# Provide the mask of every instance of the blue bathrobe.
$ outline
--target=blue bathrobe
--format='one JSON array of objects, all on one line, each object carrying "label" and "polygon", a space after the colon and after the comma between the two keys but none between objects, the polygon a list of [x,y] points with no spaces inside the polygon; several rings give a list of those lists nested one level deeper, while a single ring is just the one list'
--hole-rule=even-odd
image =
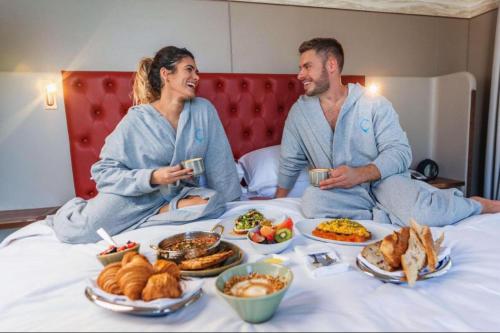
[{"label": "blue bathrobe", "polygon": [[341,189],[337,188],[325,190],[310,186],[305,192],[303,198],[303,214],[309,218],[332,217],[345,217],[390,222],[400,225],[407,225],[410,218],[414,218],[420,223],[435,226],[450,224],[472,215],[480,213],[482,207],[478,202],[464,198],[462,193],[457,189],[439,190],[423,182],[410,179],[408,170],[412,158],[411,149],[406,134],[400,126],[398,116],[390,102],[381,96],[369,96],[361,85],[349,84],[347,97],[340,111],[334,131],[325,119],[318,97],[301,96],[293,106],[286,120],[282,141],[278,185],[285,189],[291,189],[301,170],[307,166],[314,168],[333,168],[343,165],[358,167],[373,163],[379,170],[382,176],[379,181],[361,184],[349,189]]},{"label": "blue bathrobe", "polygon": [[[53,226],[57,236],[61,241],[72,243],[95,242],[100,238],[95,231],[103,226],[111,235],[143,226],[167,223],[184,223],[201,218],[210,218],[220,216],[225,211],[225,203],[240,198],[241,190],[231,149],[216,110],[210,102],[202,98],[196,98],[186,102],[180,116],[177,131],[150,103],[130,108],[128,113],[107,138],[101,152],[99,161],[91,167],[92,179],[96,182],[99,193],[96,197],[87,201],[80,198],[74,198],[60,208],[56,215],[48,219],[48,223]],[[203,176],[182,181],[178,186],[176,184],[157,186],[150,185],[151,173],[159,167],[178,165],[181,161],[203,156],[206,170]],[[200,196],[209,200],[207,204],[180,209],[176,208],[178,200],[188,196]],[[167,213],[158,214],[159,209],[169,202],[171,208]]]}]

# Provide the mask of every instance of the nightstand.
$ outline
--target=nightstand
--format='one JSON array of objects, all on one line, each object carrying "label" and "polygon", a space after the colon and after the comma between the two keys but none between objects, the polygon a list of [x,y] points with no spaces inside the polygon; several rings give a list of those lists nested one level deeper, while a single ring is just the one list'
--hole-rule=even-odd
[{"label": "nightstand", "polygon": [[465,182],[463,181],[452,179],[440,177],[437,177],[437,178],[433,180],[428,182],[430,184],[440,189],[459,188],[465,185]]},{"label": "nightstand", "polygon": [[20,210],[16,210],[0,211],[0,230],[5,229],[14,229],[23,227],[31,223],[35,222],[39,220],[43,220],[48,215],[53,214],[57,211],[59,207],[47,207],[45,208],[30,209]]}]

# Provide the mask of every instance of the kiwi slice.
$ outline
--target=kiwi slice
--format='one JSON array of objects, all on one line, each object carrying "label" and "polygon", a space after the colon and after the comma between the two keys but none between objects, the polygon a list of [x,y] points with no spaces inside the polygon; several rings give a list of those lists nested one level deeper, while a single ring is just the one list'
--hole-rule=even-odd
[{"label": "kiwi slice", "polygon": [[292,232],[290,229],[286,228],[281,228],[276,231],[274,238],[276,242],[283,242],[288,240],[292,238]]}]

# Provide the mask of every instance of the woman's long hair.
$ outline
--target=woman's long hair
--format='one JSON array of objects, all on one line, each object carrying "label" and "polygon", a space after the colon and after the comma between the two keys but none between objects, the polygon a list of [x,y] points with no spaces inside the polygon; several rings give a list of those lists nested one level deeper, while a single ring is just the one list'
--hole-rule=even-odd
[{"label": "woman's long hair", "polygon": [[174,46],[167,46],[158,51],[154,57],[155,58],[145,57],[140,60],[137,71],[134,78],[133,89],[133,103],[134,105],[151,103],[159,99],[161,95],[161,90],[164,84],[161,78],[160,73],[161,68],[164,67],[174,73],[177,69],[176,66],[179,61],[186,57],[190,57],[194,60],[193,54],[185,48],[178,48]]}]

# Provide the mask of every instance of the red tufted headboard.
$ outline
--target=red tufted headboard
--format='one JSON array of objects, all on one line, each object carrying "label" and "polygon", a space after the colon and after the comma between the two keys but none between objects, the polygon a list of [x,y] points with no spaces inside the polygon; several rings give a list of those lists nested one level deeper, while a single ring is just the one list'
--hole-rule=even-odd
[{"label": "red tufted headboard", "polygon": [[[197,95],[206,98],[212,102],[218,111],[236,159],[250,151],[280,143],[285,119],[290,108],[303,91],[301,84],[294,74],[267,74],[203,73],[200,79]],[[86,199],[96,196],[95,184],[90,178],[90,166],[97,161],[105,139],[115,127],[131,105],[131,92],[133,72],[106,72],[62,71],[63,81],[64,99],[68,129],[73,175],[76,195]],[[364,76],[343,76],[343,83],[358,82],[364,85],[365,80]]]}]

